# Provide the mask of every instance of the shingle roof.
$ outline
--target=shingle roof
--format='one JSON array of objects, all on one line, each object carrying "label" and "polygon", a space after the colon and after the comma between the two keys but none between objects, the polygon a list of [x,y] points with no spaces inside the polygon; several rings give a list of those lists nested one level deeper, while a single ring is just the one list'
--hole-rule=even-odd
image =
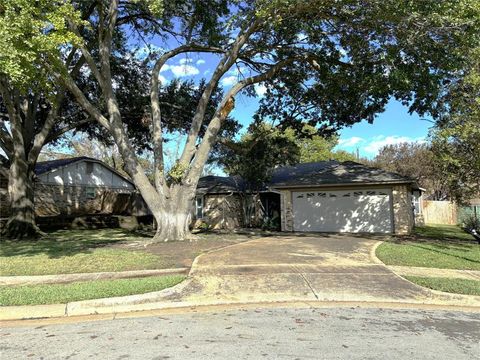
[{"label": "shingle roof", "polygon": [[413,180],[402,176],[398,174],[389,172],[376,168],[369,167],[362,164],[351,161],[344,162],[330,161],[323,161],[321,162],[316,162],[299,164],[294,166],[287,166],[278,168],[274,171],[270,186],[274,187],[295,186],[329,185],[340,184],[397,183],[406,183],[413,182]]},{"label": "shingle roof", "polygon": [[243,191],[245,187],[245,183],[241,177],[237,176],[228,177],[214,176],[206,176],[201,178],[200,177],[197,187],[197,193],[221,193],[238,192]]},{"label": "shingle roof", "polygon": [[99,160],[92,158],[84,156],[80,156],[82,157],[76,157],[61,159],[46,161],[41,162],[37,162],[36,166],[35,167],[35,173],[38,175],[70,164],[73,163],[84,160],[89,160],[97,162],[99,162]]},{"label": "shingle roof", "polygon": [[[287,166],[278,168],[274,170],[272,178],[268,186],[272,188],[281,187],[295,187],[324,185],[373,184],[415,183],[415,181],[406,177],[379,169],[370,167],[351,161],[344,162],[330,161],[322,161],[320,162],[305,163],[292,166]],[[198,193],[221,193],[235,191],[242,191],[246,186],[244,181],[239,176],[231,177],[208,176],[200,179],[197,189]]]}]

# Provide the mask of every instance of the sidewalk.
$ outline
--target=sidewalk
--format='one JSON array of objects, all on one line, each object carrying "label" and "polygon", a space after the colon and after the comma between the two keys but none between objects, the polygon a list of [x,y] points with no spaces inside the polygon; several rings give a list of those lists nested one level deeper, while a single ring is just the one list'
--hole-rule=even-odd
[{"label": "sidewalk", "polygon": [[145,277],[149,277],[178,274],[187,274],[190,268],[173,268],[171,269],[145,270],[124,271],[116,272],[82,273],[51,275],[25,276],[0,276],[0,286],[38,285],[43,284],[61,284],[82,281],[104,280],[134,278]]}]

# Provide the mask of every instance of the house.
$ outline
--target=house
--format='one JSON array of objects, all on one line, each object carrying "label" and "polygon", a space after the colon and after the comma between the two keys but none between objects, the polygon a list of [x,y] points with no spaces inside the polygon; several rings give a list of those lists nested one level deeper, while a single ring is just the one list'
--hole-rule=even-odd
[{"label": "house", "polygon": [[278,219],[281,231],[312,232],[384,233],[407,234],[411,232],[419,209],[418,205],[421,192],[415,181],[397,174],[370,167],[354,162],[323,161],[276,168],[270,182],[256,196],[249,192],[244,181],[238,177],[224,177],[210,176],[200,179],[195,203],[194,216],[196,220],[208,223],[215,228],[232,228],[244,226],[253,217],[257,216],[258,212],[250,208],[260,208],[264,218],[271,220]]},{"label": "house", "polygon": [[[37,162],[35,169],[34,190],[35,198],[35,212],[37,217],[70,216],[126,214],[147,215],[148,211],[142,199],[138,194],[132,181],[113,168],[99,160],[87,157],[73,157],[49,161]],[[0,183],[6,186],[2,188],[3,204],[9,204],[5,196],[7,180]],[[1,218],[9,215],[9,208],[2,205]]]}]

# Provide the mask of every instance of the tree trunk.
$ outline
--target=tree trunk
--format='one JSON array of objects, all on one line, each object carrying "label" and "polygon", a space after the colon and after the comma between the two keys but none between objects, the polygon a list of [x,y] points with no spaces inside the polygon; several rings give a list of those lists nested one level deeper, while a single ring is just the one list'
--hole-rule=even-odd
[{"label": "tree trunk", "polygon": [[161,210],[154,213],[157,224],[157,230],[155,235],[151,241],[155,242],[178,241],[191,240],[195,238],[190,231],[191,219],[191,212],[194,195],[187,195],[183,190],[177,195],[167,200]]},{"label": "tree trunk", "polygon": [[14,239],[35,238],[39,237],[41,233],[35,222],[34,196],[33,177],[33,169],[30,168],[25,160],[14,156],[11,162],[9,174],[9,182],[8,189],[10,200],[11,214],[3,231],[3,235],[8,238]]}]

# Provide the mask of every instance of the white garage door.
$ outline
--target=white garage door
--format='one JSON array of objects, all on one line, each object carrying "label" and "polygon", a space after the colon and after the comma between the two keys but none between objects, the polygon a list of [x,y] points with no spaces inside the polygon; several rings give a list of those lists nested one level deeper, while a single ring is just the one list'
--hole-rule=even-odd
[{"label": "white garage door", "polygon": [[388,233],[392,232],[392,212],[390,202],[391,194],[391,190],[387,189],[323,191],[292,192],[293,200],[294,231],[330,232],[373,233]]}]

